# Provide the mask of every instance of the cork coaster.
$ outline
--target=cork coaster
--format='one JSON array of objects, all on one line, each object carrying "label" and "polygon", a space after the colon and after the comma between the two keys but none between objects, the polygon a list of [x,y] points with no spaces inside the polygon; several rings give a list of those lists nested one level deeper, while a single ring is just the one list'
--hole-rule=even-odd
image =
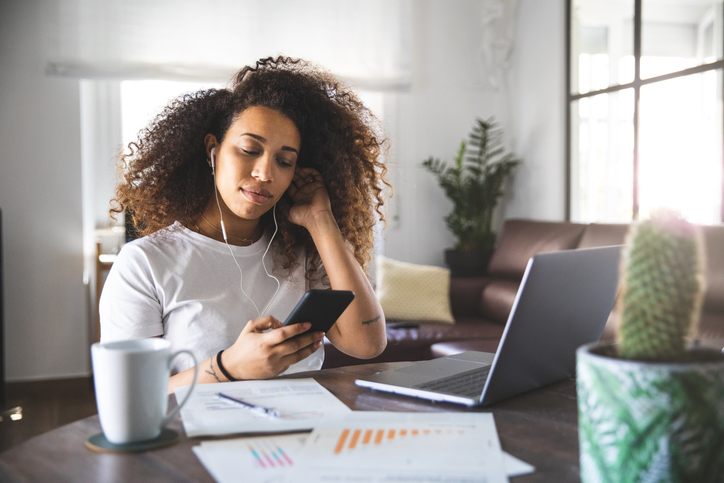
[{"label": "cork coaster", "polygon": [[86,441],[86,446],[93,451],[101,453],[119,453],[140,452],[164,447],[175,443],[180,439],[176,431],[166,428],[164,428],[158,437],[150,440],[123,444],[116,444],[108,441],[103,433],[99,433],[92,436]]}]

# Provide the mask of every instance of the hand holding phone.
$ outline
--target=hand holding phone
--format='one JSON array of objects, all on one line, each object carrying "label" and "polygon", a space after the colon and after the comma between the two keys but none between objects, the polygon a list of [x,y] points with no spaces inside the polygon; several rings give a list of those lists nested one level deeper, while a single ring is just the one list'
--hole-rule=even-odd
[{"label": "hand holding phone", "polygon": [[328,332],[350,303],[351,303],[355,296],[352,291],[340,290],[310,290],[303,296],[282,325],[283,327],[288,325],[306,322],[310,322],[312,326],[307,332],[316,332],[314,331]]}]

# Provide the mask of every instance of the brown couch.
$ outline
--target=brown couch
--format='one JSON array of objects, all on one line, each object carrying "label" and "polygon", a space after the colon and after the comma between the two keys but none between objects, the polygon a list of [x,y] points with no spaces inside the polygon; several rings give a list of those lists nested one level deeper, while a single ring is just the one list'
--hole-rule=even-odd
[{"label": "brown couch", "polygon": [[[537,253],[570,249],[622,244],[628,229],[628,224],[583,224],[563,222],[546,222],[517,219],[505,221],[497,247],[489,263],[487,276],[451,279],[450,298],[455,324],[434,323],[415,321],[388,320],[388,344],[383,354],[372,360],[358,360],[342,353],[327,342],[324,368],[373,362],[385,362],[428,359],[468,350],[495,352],[529,258]],[[703,339],[724,339],[724,225],[703,227],[707,256],[707,285],[702,316],[699,328],[699,337]],[[603,338],[612,339],[617,318],[614,311],[609,318]]]}]

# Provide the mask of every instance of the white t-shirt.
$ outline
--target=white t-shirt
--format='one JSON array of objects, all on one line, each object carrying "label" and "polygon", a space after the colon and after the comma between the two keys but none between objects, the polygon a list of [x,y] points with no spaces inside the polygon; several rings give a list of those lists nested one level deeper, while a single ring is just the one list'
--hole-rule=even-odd
[{"label": "white t-shirt", "polygon": [[[157,233],[131,242],[122,248],[107,277],[100,300],[101,342],[162,336],[171,342],[173,351],[189,349],[200,363],[233,344],[248,321],[259,316],[249,299],[240,290],[240,273],[227,245],[194,232],[177,223]],[[261,259],[270,241],[267,234],[249,247],[230,246],[243,273],[243,288],[261,312],[268,305],[277,288],[277,283],[265,273]],[[300,262],[290,275],[281,267],[273,271],[272,249],[264,260],[270,273],[279,279],[280,289],[266,313],[284,321],[305,292],[312,288],[328,288],[320,281],[309,282],[305,276],[305,258],[300,256]],[[291,366],[285,373],[320,369],[324,358],[323,347],[304,360]],[[173,374],[194,366],[189,357],[182,355],[174,360]]]}]

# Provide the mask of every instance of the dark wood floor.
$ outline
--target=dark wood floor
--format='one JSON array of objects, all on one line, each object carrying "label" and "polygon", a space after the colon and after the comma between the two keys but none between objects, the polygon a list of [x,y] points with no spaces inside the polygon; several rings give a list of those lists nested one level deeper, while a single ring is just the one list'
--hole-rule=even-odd
[{"label": "dark wood floor", "polygon": [[0,410],[5,410],[17,406],[22,406],[22,419],[15,421],[5,418],[0,423],[0,453],[33,437],[69,423],[88,417],[97,413],[94,392],[91,377],[83,378],[25,382],[11,382],[6,384],[6,407]]}]

